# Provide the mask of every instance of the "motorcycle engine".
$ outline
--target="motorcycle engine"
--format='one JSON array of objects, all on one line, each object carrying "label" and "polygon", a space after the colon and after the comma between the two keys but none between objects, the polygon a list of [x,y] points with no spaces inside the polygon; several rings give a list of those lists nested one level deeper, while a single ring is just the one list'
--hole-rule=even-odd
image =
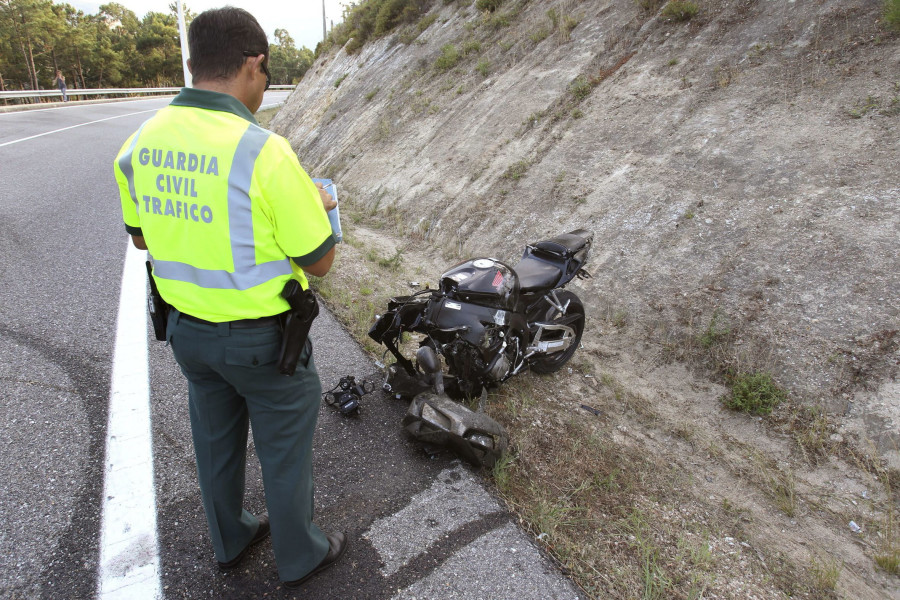
[{"label": "motorcycle engine", "polygon": [[519,346],[517,337],[510,334],[508,327],[487,327],[485,338],[487,361],[487,374],[490,380],[495,383],[500,383],[509,375],[516,361]]},{"label": "motorcycle engine", "polygon": [[504,352],[498,355],[497,359],[494,363],[489,372],[489,376],[493,381],[498,382],[502,381],[509,373],[511,368],[511,364]]}]

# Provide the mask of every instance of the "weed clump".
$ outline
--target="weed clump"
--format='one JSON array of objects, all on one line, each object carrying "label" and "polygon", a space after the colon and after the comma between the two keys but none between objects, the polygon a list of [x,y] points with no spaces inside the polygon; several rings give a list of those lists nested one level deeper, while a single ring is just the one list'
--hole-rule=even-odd
[{"label": "weed clump", "polygon": [[578,24],[578,19],[569,14],[562,14],[554,8],[547,10],[547,16],[551,22],[553,30],[558,33],[560,42],[568,42],[570,39],[570,33]]},{"label": "weed clump", "polygon": [[476,71],[481,74],[482,77],[487,77],[490,72],[491,65],[489,60],[483,57],[478,63],[476,67]]},{"label": "weed clump", "polygon": [[451,44],[446,44],[441,49],[441,54],[435,62],[435,68],[441,71],[448,71],[456,65],[459,59],[459,53],[455,45]]},{"label": "weed clump", "polygon": [[569,90],[578,102],[585,99],[591,92],[593,86],[588,78],[583,75],[581,75],[574,80],[569,86]]},{"label": "weed clump", "polygon": [[526,160],[521,160],[511,165],[501,176],[505,179],[510,179],[516,181],[524,177],[530,167],[530,163]]},{"label": "weed clump", "polygon": [[900,0],[885,0],[884,19],[885,24],[896,29],[900,30]]},{"label": "weed clump", "polygon": [[661,16],[669,20],[679,22],[686,21],[696,16],[699,11],[699,6],[694,2],[683,0],[672,0],[661,10]]},{"label": "weed clump", "polygon": [[463,54],[467,56],[473,53],[479,53],[481,50],[481,42],[476,40],[472,40],[464,43],[462,49]]},{"label": "weed clump", "polygon": [[[877,566],[886,572],[895,576],[900,576],[900,531],[895,520],[894,510],[893,506],[891,506],[886,517],[883,527],[880,547],[874,556],[874,560]],[[890,478],[887,485],[890,490]]]},{"label": "weed clump", "polygon": [[550,32],[546,27],[541,27],[530,33],[529,37],[533,43],[538,44],[549,36]]},{"label": "weed clump", "polygon": [[730,409],[755,415],[767,415],[787,397],[786,392],[776,384],[770,374],[761,372],[739,374],[734,379],[732,386],[731,394],[724,397],[722,402]]},{"label": "weed clump", "polygon": [[493,12],[497,10],[501,5],[503,0],[477,0],[476,4],[476,8],[481,11]]},{"label": "weed clump", "polygon": [[[717,310],[715,311],[705,331],[699,336],[698,340],[701,346],[708,350],[721,343],[727,339],[731,332],[730,328],[726,325],[720,326]],[[685,218],[693,218],[693,213],[691,216]]]},{"label": "weed clump", "polygon": [[821,559],[813,557],[811,561],[812,587],[815,593],[819,596],[827,597],[835,592],[841,569],[840,561],[830,558]]},{"label": "weed clump", "polygon": [[655,12],[663,4],[665,0],[635,0],[639,8],[648,13]]}]

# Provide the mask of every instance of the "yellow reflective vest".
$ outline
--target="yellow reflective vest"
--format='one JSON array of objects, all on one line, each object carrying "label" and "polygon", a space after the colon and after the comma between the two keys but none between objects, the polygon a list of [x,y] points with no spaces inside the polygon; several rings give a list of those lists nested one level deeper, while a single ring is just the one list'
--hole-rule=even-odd
[{"label": "yellow reflective vest", "polygon": [[288,279],[294,277],[305,288],[309,286],[301,268],[319,261],[336,243],[316,186],[302,168],[286,139],[258,126],[248,109],[231,95],[185,87],[172,103],[142,125],[124,144],[114,163],[126,232],[144,237],[152,258],[154,275],[161,296],[181,312],[214,322],[270,316],[289,309],[280,293]]}]

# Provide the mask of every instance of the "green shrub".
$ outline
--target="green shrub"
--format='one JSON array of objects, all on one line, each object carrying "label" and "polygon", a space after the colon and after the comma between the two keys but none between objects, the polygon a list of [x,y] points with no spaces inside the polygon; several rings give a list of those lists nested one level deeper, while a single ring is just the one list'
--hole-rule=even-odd
[{"label": "green shrub", "polygon": [[502,0],[477,0],[476,7],[478,10],[492,12],[496,11],[502,3]]},{"label": "green shrub", "polygon": [[637,5],[645,12],[655,12],[663,4],[665,0],[635,0]]},{"label": "green shrub", "polygon": [[407,0],[387,0],[380,5],[376,14],[374,32],[375,36],[380,36],[389,32],[400,23],[404,11],[407,7]]},{"label": "green shrub", "polygon": [[356,32],[353,32],[358,34],[352,36],[349,40],[344,46],[345,51],[349,54],[353,54],[359,50],[365,44],[366,38]]},{"label": "green shrub", "polygon": [[727,324],[720,326],[718,314],[718,311],[714,311],[708,326],[704,332],[698,336],[698,340],[703,348],[708,349],[725,341],[731,333],[731,331]]},{"label": "green shrub", "polygon": [[[342,22],[335,26],[324,41],[316,47],[316,57],[336,44],[350,54],[356,53],[370,38],[386,35],[401,25],[414,22],[425,13],[430,5],[429,0],[365,0],[345,7]],[[423,30],[434,20],[424,25]]]},{"label": "green shrub", "polygon": [[490,71],[490,61],[486,58],[482,58],[478,63],[476,67],[476,71],[482,75],[483,77],[487,77]]},{"label": "green shrub", "polygon": [[761,372],[743,373],[734,377],[731,393],[723,398],[724,404],[731,409],[755,415],[769,415],[773,409],[787,397],[786,392],[775,383],[770,374]]},{"label": "green shrub", "polygon": [[556,8],[550,8],[546,13],[551,22],[553,30],[559,28],[559,14]]},{"label": "green shrub", "polygon": [[400,30],[397,36],[397,41],[404,44],[409,45],[416,41],[415,40],[437,20],[438,16],[436,13],[423,18],[413,26],[407,26]]},{"label": "green shrub", "polygon": [[522,178],[527,172],[531,164],[526,160],[522,160],[513,164],[506,170],[502,176],[505,179],[510,179],[516,181]]},{"label": "green shrub", "polygon": [[347,76],[347,74],[342,74],[334,83],[334,88],[338,88],[342,82]]},{"label": "green shrub", "polygon": [[437,20],[439,14],[434,14],[425,17],[419,21],[416,25],[416,30],[420,32],[424,32],[429,27]]},{"label": "green shrub", "polygon": [[495,30],[501,29],[510,26],[512,14],[507,12],[503,13],[500,13],[493,15],[485,21],[485,25],[489,28]]},{"label": "green shrub", "polygon": [[435,61],[435,68],[442,71],[446,71],[454,67],[457,63],[459,59],[459,53],[454,44],[446,44],[441,49],[441,56]]},{"label": "green shrub", "polygon": [[687,21],[694,17],[699,11],[699,6],[694,2],[683,0],[672,0],[661,10],[661,15],[666,18],[673,21]]},{"label": "green shrub", "polygon": [[476,40],[472,40],[464,43],[462,49],[463,54],[467,56],[472,53],[477,53],[481,51],[481,42]]},{"label": "green shrub", "polygon": [[581,101],[589,95],[593,87],[588,79],[583,74],[574,80],[569,86],[569,90],[573,95],[577,101]]},{"label": "green shrub", "polygon": [[541,27],[529,34],[530,40],[536,44],[539,43],[548,37],[550,33],[546,27]]},{"label": "green shrub", "polygon": [[887,25],[896,29],[900,29],[900,0],[885,0],[884,21]]}]

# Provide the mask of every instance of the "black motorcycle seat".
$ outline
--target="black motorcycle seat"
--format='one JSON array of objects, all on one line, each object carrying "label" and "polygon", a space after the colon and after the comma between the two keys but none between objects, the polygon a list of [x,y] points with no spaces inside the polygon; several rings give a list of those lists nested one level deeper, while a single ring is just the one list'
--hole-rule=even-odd
[{"label": "black motorcycle seat", "polygon": [[556,285],[562,275],[561,269],[557,266],[548,262],[534,258],[530,256],[525,256],[514,268],[519,280],[519,285],[521,293],[528,293],[544,289],[553,289]]},{"label": "black motorcycle seat", "polygon": [[583,229],[579,229],[568,233],[559,235],[533,244],[535,249],[557,255],[568,257],[572,256],[584,247],[588,242],[591,237],[591,233]]}]

